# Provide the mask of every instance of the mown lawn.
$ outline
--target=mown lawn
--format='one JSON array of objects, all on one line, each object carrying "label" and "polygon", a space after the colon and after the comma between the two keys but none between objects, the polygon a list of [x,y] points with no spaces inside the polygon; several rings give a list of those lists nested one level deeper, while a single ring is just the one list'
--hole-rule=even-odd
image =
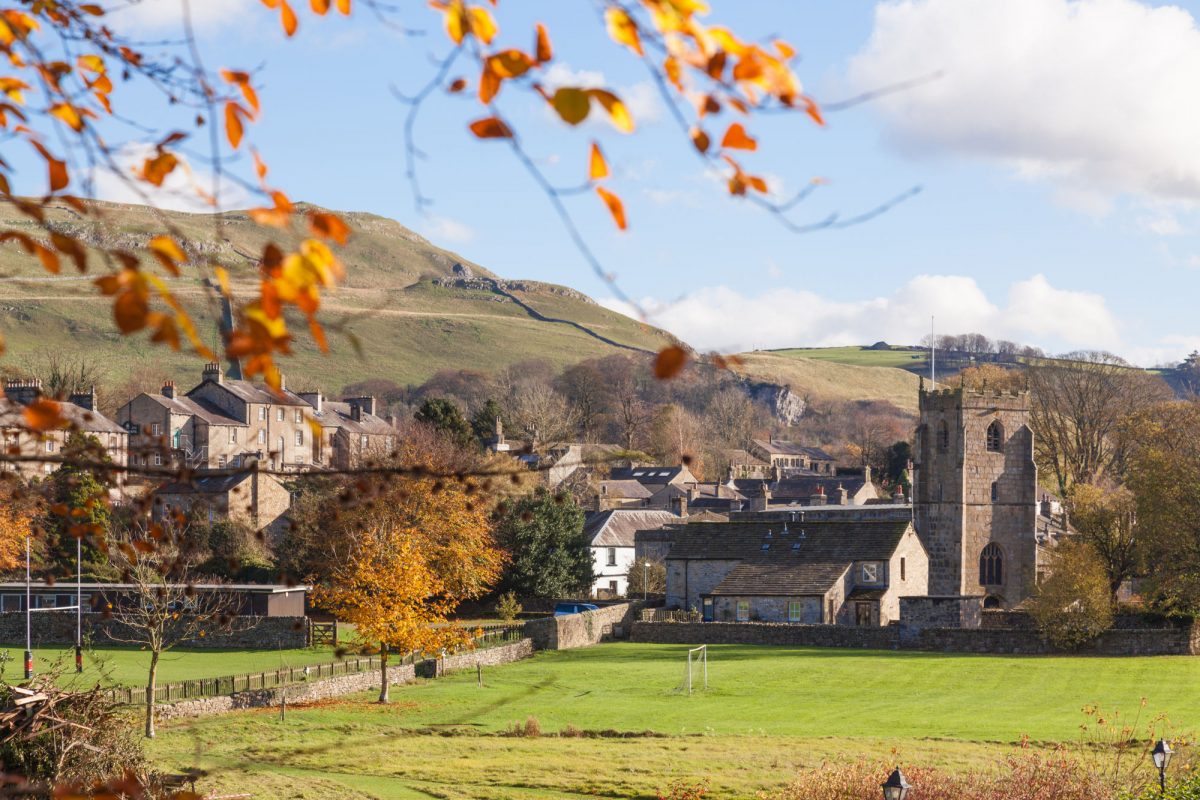
[{"label": "mown lawn", "polygon": [[[331,647],[297,649],[267,650],[174,649],[164,653],[159,663],[158,678],[159,683],[268,671],[284,667],[333,662],[337,659]],[[90,686],[98,682],[104,685],[145,686],[149,665],[149,652],[132,647],[109,647],[84,650],[84,673],[75,673],[73,646],[55,645],[35,648],[35,672],[41,674],[61,666],[64,683]],[[23,678],[23,660],[24,644],[0,644],[0,652],[6,651],[12,660],[5,664],[3,679],[16,682]]]},{"label": "mown lawn", "polygon": [[[378,707],[367,695],[290,710],[282,723],[275,709],[166,725],[151,750],[161,767],[174,770],[195,766],[213,771],[204,788],[255,792],[255,797],[507,798],[584,796],[651,797],[673,776],[711,776],[714,797],[744,797],[782,783],[799,768],[830,758],[868,756],[950,766],[977,765],[1005,755],[1026,736],[1041,747],[1077,739],[1084,705],[1097,704],[1130,720],[1164,711],[1186,731],[1200,715],[1200,661],[1184,657],[1138,658],[1007,657],[730,646],[710,648],[710,691],[687,696],[678,691],[684,676],[684,646],[613,644],[583,650],[543,653],[528,661],[484,670],[485,686],[479,689],[473,672],[393,690],[392,706]],[[503,732],[533,716],[545,735],[572,727],[587,732],[655,733],[628,738],[509,737]]]}]

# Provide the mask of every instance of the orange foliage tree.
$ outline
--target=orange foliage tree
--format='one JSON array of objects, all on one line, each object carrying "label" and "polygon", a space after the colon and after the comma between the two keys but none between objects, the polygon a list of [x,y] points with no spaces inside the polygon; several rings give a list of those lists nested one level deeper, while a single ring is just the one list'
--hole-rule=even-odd
[{"label": "orange foliage tree", "polygon": [[32,535],[32,525],[35,515],[33,497],[13,480],[0,481],[0,571],[6,571],[14,568],[23,561],[23,556],[26,539]]},{"label": "orange foliage tree", "polygon": [[343,551],[332,560],[328,579],[314,590],[314,602],[355,625],[361,641],[379,643],[383,668],[379,702],[388,702],[389,688],[387,669],[389,652],[431,651],[470,644],[468,630],[446,623],[460,601],[482,596],[499,576],[505,555],[494,543],[489,515],[470,480],[450,482],[428,477],[409,476],[390,481],[371,501],[357,505],[341,516],[332,535],[341,540],[335,547]]}]

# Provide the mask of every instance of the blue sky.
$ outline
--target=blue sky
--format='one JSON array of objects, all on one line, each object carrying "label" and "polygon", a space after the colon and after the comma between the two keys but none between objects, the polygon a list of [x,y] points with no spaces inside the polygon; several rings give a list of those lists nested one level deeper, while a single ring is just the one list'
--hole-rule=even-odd
[{"label": "blue sky", "polygon": [[[690,151],[634,57],[607,43],[592,4],[504,1],[498,10],[502,42],[528,47],[534,20],[546,22],[556,47],[555,77],[567,83],[583,74],[624,94],[640,127],[631,137],[591,121],[571,131],[550,118],[545,107],[506,90],[501,100],[552,177],[566,185],[582,180],[589,141],[599,139],[615,172],[610,186],[625,199],[631,229],[617,233],[594,195],[569,200],[586,238],[624,291],[652,312],[651,319],[699,346],[721,350],[918,340],[935,314],[942,332],[976,331],[1057,351],[1104,347],[1145,365],[1179,357],[1200,345],[1193,309],[1200,282],[1200,111],[1193,109],[1200,76],[1199,4],[1140,3],[1133,0],[912,0],[908,3],[813,0],[714,0],[712,17],[751,38],[779,35],[801,52],[796,69],[810,94],[827,103],[900,80],[941,72],[937,80],[831,116],[822,130],[802,116],[760,118],[747,125],[761,145],[745,162],[785,196],[819,176],[830,182],[792,215],[798,220],[862,212],[916,185],[920,195],[861,227],[796,235],[756,208],[728,196]],[[502,275],[570,284],[615,307],[609,287],[592,275],[541,195],[502,145],[474,140],[465,127],[479,112],[469,101],[436,93],[418,125],[422,182],[436,202],[426,215],[417,212],[405,177],[401,129],[405,110],[390,90],[413,91],[431,72],[429,59],[447,50],[437,16],[417,2],[405,23],[426,33],[403,37],[371,23],[361,8],[351,21],[302,15],[298,37],[285,41],[268,12],[252,0],[202,0],[201,38],[209,65],[254,68],[266,113],[249,134],[272,168],[270,179],[296,199],[389,216]],[[153,36],[168,35],[178,26],[178,0],[150,0],[116,14]],[[144,133],[113,129],[112,139],[136,145]],[[124,102],[150,109],[149,100],[132,91]],[[103,179],[99,194],[125,199]]]}]

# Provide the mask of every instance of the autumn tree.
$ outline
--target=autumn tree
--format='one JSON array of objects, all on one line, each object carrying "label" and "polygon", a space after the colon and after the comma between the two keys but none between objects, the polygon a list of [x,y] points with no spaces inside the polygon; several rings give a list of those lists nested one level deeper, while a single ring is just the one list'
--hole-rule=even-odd
[{"label": "autumn tree", "polygon": [[1116,605],[1118,592],[1123,582],[1135,576],[1140,565],[1137,501],[1133,493],[1125,487],[1106,488],[1089,484],[1077,484],[1073,489],[1068,503],[1069,517],[1079,540],[1087,543],[1104,568],[1108,580],[1111,602]]},{"label": "autumn tree", "polygon": [[1108,576],[1101,561],[1087,542],[1067,540],[1052,550],[1048,566],[1051,574],[1039,585],[1037,593],[1030,602],[1030,612],[1043,635],[1055,646],[1065,649],[1075,649],[1093,640],[1112,625],[1113,615]]},{"label": "autumn tree", "polygon": [[487,505],[478,485],[468,478],[460,482],[421,476],[422,472],[439,472],[451,465],[407,445],[400,456],[409,472],[362,487],[369,500],[347,507],[337,515],[328,531],[333,534],[335,555],[322,582],[314,588],[313,603],[356,626],[360,640],[379,644],[382,668],[379,703],[389,700],[388,654],[427,651],[468,644],[468,633],[461,627],[445,624],[462,601],[483,596],[499,576],[505,554],[495,544]]},{"label": "autumn tree", "polygon": [[989,363],[984,363],[964,368],[959,374],[961,384],[966,388],[978,391],[986,390],[993,391],[1001,391],[1020,390],[1026,388],[1026,378],[1023,370],[1017,369],[1012,369]]},{"label": "autumn tree", "polygon": [[570,497],[540,489],[533,494],[517,499],[501,511],[497,527],[497,540],[509,554],[510,560],[503,577],[502,586],[524,597],[558,598],[589,595],[593,579],[593,557],[584,530],[584,513]]},{"label": "autumn tree", "polygon": [[516,433],[525,440],[529,448],[535,450],[542,445],[571,439],[575,431],[575,413],[567,400],[546,382],[528,381],[518,385],[507,401],[506,416],[512,423]]},{"label": "autumn tree", "polygon": [[687,463],[690,469],[698,478],[703,479],[704,473],[702,460],[699,455],[702,450],[702,440],[705,432],[700,420],[682,406],[673,403],[661,406],[655,413],[651,427],[650,439],[651,449],[662,463],[673,465]]},{"label": "autumn tree", "polygon": [[642,556],[635,559],[629,566],[627,595],[632,598],[649,594],[663,594],[666,590],[666,563],[660,559]]},{"label": "autumn tree", "polygon": [[26,540],[34,534],[33,525],[39,514],[38,499],[15,473],[0,473],[0,572],[11,570],[23,563]]}]

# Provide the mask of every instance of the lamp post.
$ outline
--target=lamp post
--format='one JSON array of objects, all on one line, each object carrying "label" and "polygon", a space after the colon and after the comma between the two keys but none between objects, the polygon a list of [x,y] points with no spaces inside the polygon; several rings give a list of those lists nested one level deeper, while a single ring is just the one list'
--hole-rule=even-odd
[{"label": "lamp post", "polygon": [[648,600],[648,561],[644,560],[643,563],[643,589],[644,601]]},{"label": "lamp post", "polygon": [[1159,770],[1160,786],[1160,794],[1165,794],[1165,773],[1174,752],[1168,743],[1163,739],[1159,739],[1151,753],[1154,765]]},{"label": "lamp post", "polygon": [[897,767],[882,785],[883,796],[884,800],[906,800],[910,790],[912,787],[906,780],[899,767]]}]

